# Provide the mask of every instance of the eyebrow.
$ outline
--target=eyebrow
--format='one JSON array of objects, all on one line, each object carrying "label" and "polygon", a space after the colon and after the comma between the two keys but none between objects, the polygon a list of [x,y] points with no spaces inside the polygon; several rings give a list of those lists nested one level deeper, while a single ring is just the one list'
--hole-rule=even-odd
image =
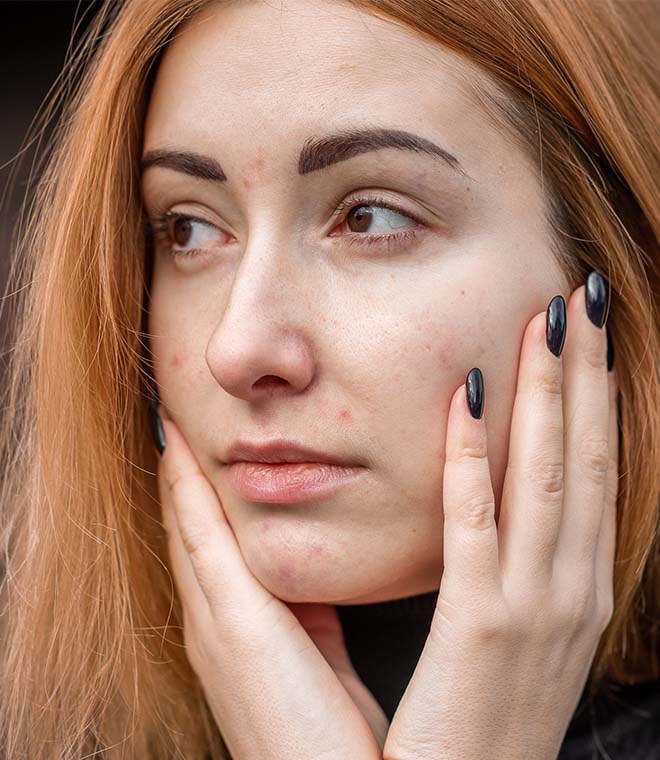
[{"label": "eyebrow", "polygon": [[[445,163],[460,174],[466,174],[458,159],[446,150],[427,139],[407,131],[381,128],[382,129],[345,129],[326,136],[308,138],[303,144],[298,161],[298,175],[305,175],[364,153],[384,148],[394,148],[428,155]],[[189,151],[161,148],[149,150],[141,159],[141,171],[156,165],[166,167],[205,180],[216,182],[225,182],[227,177],[220,164],[214,158]]]}]

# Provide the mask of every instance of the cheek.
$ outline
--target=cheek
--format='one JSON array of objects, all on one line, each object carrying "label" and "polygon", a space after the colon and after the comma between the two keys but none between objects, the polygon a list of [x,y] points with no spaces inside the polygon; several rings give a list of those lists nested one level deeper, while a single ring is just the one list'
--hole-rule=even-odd
[{"label": "cheek", "polygon": [[190,402],[194,394],[190,394],[192,388],[199,387],[199,362],[192,351],[175,344],[170,340],[152,340],[152,349],[154,357],[154,370],[156,379],[160,389],[161,402],[174,408],[180,408],[182,402],[186,399]]},{"label": "cheek", "polygon": [[169,363],[171,370],[175,371],[179,370],[185,366],[188,361],[187,355],[181,352],[174,352],[170,358]]}]

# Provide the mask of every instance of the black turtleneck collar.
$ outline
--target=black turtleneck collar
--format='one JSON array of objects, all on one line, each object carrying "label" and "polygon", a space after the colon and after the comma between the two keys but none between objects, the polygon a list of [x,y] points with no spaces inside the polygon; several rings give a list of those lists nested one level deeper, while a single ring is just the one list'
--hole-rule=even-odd
[{"label": "black turtleneck collar", "polygon": [[387,601],[354,605],[337,605],[336,609],[342,626],[346,647],[355,670],[379,703],[390,721],[412,676],[428,636],[439,591],[434,591]]}]

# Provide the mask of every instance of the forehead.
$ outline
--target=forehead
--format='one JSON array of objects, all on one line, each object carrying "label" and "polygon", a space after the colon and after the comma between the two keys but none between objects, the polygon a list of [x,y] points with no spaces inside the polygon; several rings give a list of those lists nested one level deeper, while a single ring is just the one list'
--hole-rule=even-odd
[{"label": "forehead", "polygon": [[485,73],[450,50],[394,21],[360,11],[349,3],[311,0],[288,0],[274,4],[252,0],[240,0],[229,4],[213,3],[181,28],[161,59],[148,110],[144,139],[147,147],[190,140],[199,147],[221,149],[223,136],[232,142],[224,150],[237,149],[237,140],[270,139],[273,154],[295,141],[297,148],[311,132],[324,133],[331,127],[381,126],[420,132],[438,140],[471,171],[470,163],[492,158],[500,137],[494,124],[487,123],[487,114],[475,93],[496,89]]}]

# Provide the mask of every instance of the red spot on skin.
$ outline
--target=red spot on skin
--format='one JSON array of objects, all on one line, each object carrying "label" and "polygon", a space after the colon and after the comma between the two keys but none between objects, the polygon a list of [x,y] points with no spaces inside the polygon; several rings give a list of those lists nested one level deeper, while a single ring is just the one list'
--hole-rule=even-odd
[{"label": "red spot on skin", "polygon": [[448,347],[439,347],[437,354],[439,360],[443,365],[447,365],[451,360],[450,351]]},{"label": "red spot on skin", "polygon": [[171,364],[172,367],[176,368],[180,368],[183,366],[184,362],[184,358],[179,354],[175,353],[172,357]]},{"label": "red spot on skin", "polygon": [[[256,174],[260,173],[263,169],[265,164],[263,157],[259,156],[250,163],[250,169],[252,173]],[[246,189],[250,188],[253,180],[246,174],[242,180],[243,184]]]},{"label": "red spot on skin", "polygon": [[353,421],[353,417],[348,409],[342,409],[340,412],[340,416],[345,422],[349,422],[349,423]]}]

